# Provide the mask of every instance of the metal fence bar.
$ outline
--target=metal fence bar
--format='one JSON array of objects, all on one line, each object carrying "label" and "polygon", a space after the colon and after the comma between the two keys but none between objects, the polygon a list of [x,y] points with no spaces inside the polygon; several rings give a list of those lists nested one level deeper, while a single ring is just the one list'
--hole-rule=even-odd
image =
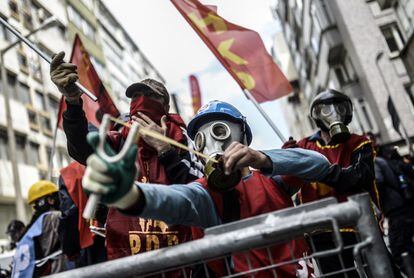
[{"label": "metal fence bar", "polygon": [[[329,205],[309,211],[305,211],[299,207],[297,213],[293,213],[295,209],[290,209],[288,215],[283,211],[279,211],[269,214],[258,222],[252,221],[253,225],[243,225],[238,229],[228,230],[221,233],[207,233],[204,238],[185,243],[172,247],[157,250],[102,263],[57,274],[53,277],[111,277],[116,276],[123,277],[144,275],[184,266],[228,255],[232,253],[250,249],[259,248],[293,239],[316,229],[332,228],[332,222],[326,219],[333,219],[341,226],[353,226],[358,224],[358,228],[362,230],[362,239],[372,236],[375,245],[381,245],[378,230],[369,210],[369,197],[366,193],[342,203]],[[374,256],[371,252],[385,252],[384,248],[369,245],[367,254],[371,254],[375,261],[368,260],[368,266],[372,265],[376,270],[380,267],[381,271],[371,271],[375,277],[390,277],[390,265],[385,253]]]},{"label": "metal fence bar", "polygon": [[386,277],[393,278],[394,276],[385,245],[378,227],[378,224],[374,217],[371,204],[367,199],[367,195],[360,194],[362,195],[356,195],[348,198],[349,202],[354,202],[358,204],[361,211],[361,215],[358,219],[356,227],[363,242],[368,241],[372,242],[365,247],[362,252],[368,265],[374,267],[369,268],[371,277]]}]

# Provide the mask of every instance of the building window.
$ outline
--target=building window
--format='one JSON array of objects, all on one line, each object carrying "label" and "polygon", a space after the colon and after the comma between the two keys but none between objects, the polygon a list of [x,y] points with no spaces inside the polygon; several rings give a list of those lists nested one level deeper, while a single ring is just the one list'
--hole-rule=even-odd
[{"label": "building window", "polygon": [[98,75],[101,79],[105,79],[105,66],[97,60],[94,56],[90,55],[90,59],[94,68],[96,71]]},{"label": "building window", "polygon": [[18,20],[19,20],[19,11],[17,2],[14,0],[9,0],[9,7],[11,16]]},{"label": "building window", "polygon": [[0,24],[0,38],[1,40],[10,41],[11,34],[10,33],[6,28],[5,26]]},{"label": "building window", "polygon": [[[58,168],[62,168],[70,164],[71,160],[69,156],[67,154],[65,150],[61,149],[60,150],[56,149],[55,154],[57,165]],[[49,151],[49,158],[50,156],[50,149]]]},{"label": "building window", "polygon": [[366,121],[367,125],[369,129],[369,131],[372,131],[374,128],[373,121],[372,123],[371,118],[369,114],[368,109],[366,105],[364,100],[362,99],[360,99],[358,100],[364,117]]},{"label": "building window", "polygon": [[83,32],[85,36],[94,41],[95,39],[95,31],[94,27],[79,14],[72,6],[68,6],[68,16],[70,21],[79,29]]},{"label": "building window", "polygon": [[378,128],[375,119],[371,110],[368,103],[362,98],[360,98],[355,101],[354,100],[355,108],[355,112],[354,110],[357,119],[359,120],[362,132],[370,132],[374,133],[374,134],[378,132]]},{"label": "building window", "polygon": [[[47,162],[49,163],[52,158],[51,157],[51,152],[52,148],[48,146],[45,147],[46,153]],[[61,168],[60,165],[56,165],[59,167],[57,168]]]},{"label": "building window", "polygon": [[36,110],[45,111],[46,109],[46,108],[44,96],[41,92],[37,91],[35,91],[33,103],[34,108],[38,109]]},{"label": "building window", "polygon": [[333,69],[335,73],[337,79],[340,86],[342,87],[349,83],[350,81],[350,77],[346,69],[343,65],[338,65],[333,68]]},{"label": "building window", "polygon": [[19,83],[19,89],[16,96],[16,91],[15,94],[16,100],[17,100],[24,104],[30,104],[30,90],[28,86],[20,82]]},{"label": "building window", "polygon": [[410,100],[412,106],[414,109],[414,83],[413,85],[409,84],[408,84],[404,86],[407,94]]},{"label": "building window", "polygon": [[42,24],[45,20],[51,16],[52,15],[48,12],[41,6],[38,3],[34,2],[33,3],[34,8],[36,11],[37,18],[40,24]]},{"label": "building window", "polygon": [[312,19],[317,21],[321,29],[324,30],[332,25],[334,22],[331,17],[331,14],[327,5],[326,0],[314,0],[312,1],[311,2],[311,12],[313,17],[314,18]]},{"label": "building window", "polygon": [[27,164],[27,158],[25,148],[26,141],[25,137],[17,135],[16,136],[16,159],[17,163],[20,163]]},{"label": "building window", "polygon": [[28,61],[27,56],[22,46],[20,46],[18,50],[18,55],[17,55],[20,68],[21,71],[27,74],[28,74]]},{"label": "building window", "polygon": [[95,29],[85,20],[83,20],[82,25],[82,29],[85,35],[92,40],[95,40]]},{"label": "building window", "polygon": [[31,30],[33,29],[33,19],[31,14],[30,11],[25,11],[23,15],[24,22],[24,26],[28,29]]},{"label": "building window", "polygon": [[40,122],[41,128],[44,134],[49,135],[47,136],[51,136],[53,135],[52,130],[50,118],[46,116],[40,116]]},{"label": "building window", "polygon": [[6,132],[0,131],[0,159],[4,160],[8,160],[9,158],[9,154],[8,156],[9,151],[8,146],[8,140]]},{"label": "building window", "polygon": [[49,112],[51,113],[57,117],[59,115],[57,115],[59,108],[60,102],[58,100],[51,96],[48,97],[49,107]]},{"label": "building window", "polygon": [[68,16],[69,18],[72,22],[74,24],[79,28],[81,29],[82,22],[82,18],[78,12],[71,6],[68,6]]},{"label": "building window", "polygon": [[414,31],[414,5],[413,1],[405,0],[401,1],[395,1],[395,8],[397,15],[398,18],[402,28],[407,37]]},{"label": "building window", "polygon": [[28,148],[28,164],[33,166],[37,166],[40,162],[39,149],[39,145],[33,142],[30,142]]},{"label": "building window", "polygon": [[357,79],[355,70],[349,56],[347,56],[343,59],[342,63],[332,66],[332,69],[334,73],[340,87],[342,87],[356,80]]},{"label": "building window", "polygon": [[42,82],[42,75],[40,62],[38,56],[34,56],[32,55],[30,60],[30,64],[29,65],[31,74],[37,81]]},{"label": "building window", "polygon": [[311,43],[312,49],[315,55],[317,56],[319,52],[319,44],[321,33],[321,28],[318,21],[315,17],[312,18],[311,33]]},{"label": "building window", "polygon": [[373,2],[377,2],[379,6],[382,10],[390,8],[391,6],[396,2],[398,1],[390,0],[377,0]]},{"label": "building window", "polygon": [[107,59],[108,60],[115,66],[120,69],[124,67],[122,54],[123,50],[116,45],[117,44],[107,40],[104,40],[103,47],[104,52]]},{"label": "building window", "polygon": [[29,124],[31,129],[38,131],[39,129],[38,116],[36,112],[28,108],[27,110],[28,112]]},{"label": "building window", "polygon": [[389,49],[392,55],[394,54],[398,54],[398,53],[404,46],[404,41],[401,33],[396,23],[395,23],[390,24],[385,26],[382,26],[381,29],[383,35],[385,39]]},{"label": "building window", "polygon": [[64,167],[68,165],[71,161],[70,158],[67,153],[63,150],[62,149],[59,153],[59,158],[61,166]]},{"label": "building window", "polygon": [[17,99],[16,92],[15,94],[15,89],[17,81],[17,79],[16,75],[8,73],[7,76],[8,82],[8,90],[9,94],[12,98]]}]

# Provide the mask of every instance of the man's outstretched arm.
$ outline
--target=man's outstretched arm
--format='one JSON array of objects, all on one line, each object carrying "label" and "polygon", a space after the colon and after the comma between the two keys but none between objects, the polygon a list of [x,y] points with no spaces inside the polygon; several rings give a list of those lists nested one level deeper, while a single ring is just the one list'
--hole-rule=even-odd
[{"label": "man's outstretched arm", "polygon": [[177,224],[206,228],[221,224],[221,221],[215,209],[214,203],[206,189],[203,188],[202,185],[196,182],[184,185],[176,184],[167,186],[163,185],[135,183],[139,191],[139,196],[134,204],[124,210],[120,210],[125,214],[137,216],[145,218],[161,220],[170,225]]},{"label": "man's outstretched arm", "polygon": [[292,149],[278,149],[265,151],[261,151],[271,160],[272,164],[270,168],[261,168],[263,173],[273,177],[277,176],[286,175],[294,176],[305,181],[320,181],[326,178],[332,166],[326,157],[319,153],[314,151],[297,148]]},{"label": "man's outstretched arm", "polygon": [[264,151],[257,151],[247,146],[237,142],[233,142],[226,150],[223,156],[224,166],[227,175],[228,174],[235,170],[246,167],[250,167],[261,170],[265,174],[270,176],[285,175],[291,175],[308,181],[323,179],[329,172],[331,165],[326,157],[314,151],[299,149],[279,149]]}]

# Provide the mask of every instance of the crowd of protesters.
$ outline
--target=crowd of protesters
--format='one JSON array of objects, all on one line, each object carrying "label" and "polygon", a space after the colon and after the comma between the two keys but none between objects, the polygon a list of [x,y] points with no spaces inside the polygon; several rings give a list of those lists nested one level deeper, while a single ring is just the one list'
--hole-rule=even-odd
[{"label": "crowd of protesters", "polygon": [[[352,120],[352,101],[344,94],[332,89],[318,92],[311,105],[310,115],[319,129],[315,134],[299,140],[289,139],[279,150],[259,151],[249,147],[254,136],[244,115],[231,104],[217,100],[209,102],[201,108],[186,126],[180,116],[169,112],[170,95],[164,85],[154,79],[146,79],[127,88],[126,96],[131,99],[129,113],[119,118],[124,122],[157,132],[219,161],[211,171],[211,161],[142,133],[137,144],[132,145],[120,162],[108,163],[96,151],[100,138],[95,127],[89,124],[82,107],[81,93],[74,84],[78,77],[75,65],[63,61],[64,53],[58,53],[51,63],[51,79],[65,98],[67,108],[63,115],[63,127],[66,135],[68,152],[75,161],[62,170],[58,185],[48,181],[38,181],[29,190],[29,202],[35,213],[26,228],[22,222],[12,222],[7,229],[12,245],[17,246],[12,275],[23,276],[29,274],[36,277],[167,247],[203,237],[203,229],[294,206],[293,195],[299,205],[333,196],[343,202],[351,195],[366,192],[370,194],[381,231],[387,230],[388,243],[396,277],[405,272],[401,258],[402,254],[414,255],[414,165],[410,156],[401,157],[396,149],[378,147],[373,134],[359,135],[351,133],[347,126]],[[288,260],[291,256],[300,257],[310,251],[307,240],[304,236],[269,249],[276,263]],[[116,124],[108,131],[105,146],[107,153],[120,152],[131,128]],[[343,249],[343,263],[335,257],[320,258],[319,263],[322,273],[330,273],[343,267],[351,269],[354,265],[353,249]],[[335,248],[331,232],[315,231],[312,235],[315,252]],[[87,221],[81,217],[87,198],[92,193],[102,196],[93,218]],[[278,277],[294,277],[308,265],[297,262],[277,268]],[[252,251],[249,265],[257,268],[269,265],[266,251]],[[241,256],[230,256],[232,272],[238,273],[248,269],[247,261]],[[342,228],[341,235],[345,245],[357,243],[356,231]],[[208,265],[212,278],[224,274],[223,264],[213,263]],[[204,277],[195,269],[188,269],[193,277]],[[179,277],[179,273],[170,272],[171,277]],[[349,277],[355,277],[357,272],[348,272]]]}]

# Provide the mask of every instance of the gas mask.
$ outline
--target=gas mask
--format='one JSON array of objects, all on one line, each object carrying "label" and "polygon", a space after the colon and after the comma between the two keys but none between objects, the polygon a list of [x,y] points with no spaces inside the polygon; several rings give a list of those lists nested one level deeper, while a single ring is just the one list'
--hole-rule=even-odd
[{"label": "gas mask", "polygon": [[315,105],[312,110],[311,116],[317,121],[321,124],[321,129],[326,132],[329,132],[329,134],[333,143],[341,143],[346,141],[350,137],[350,133],[347,124],[347,120],[352,114],[352,108],[350,103],[346,101],[339,101],[341,102],[325,103],[320,103]]},{"label": "gas mask", "polygon": [[221,158],[226,148],[234,141],[245,143],[245,133],[241,125],[230,121],[222,120],[216,120],[203,125],[198,130],[194,138],[195,149],[204,154],[217,160],[219,163],[215,163],[211,160],[207,160],[205,166],[205,170],[204,170],[208,185],[212,190],[222,192],[228,191],[239,183],[241,178],[241,172],[237,171],[229,175],[225,175]]}]

